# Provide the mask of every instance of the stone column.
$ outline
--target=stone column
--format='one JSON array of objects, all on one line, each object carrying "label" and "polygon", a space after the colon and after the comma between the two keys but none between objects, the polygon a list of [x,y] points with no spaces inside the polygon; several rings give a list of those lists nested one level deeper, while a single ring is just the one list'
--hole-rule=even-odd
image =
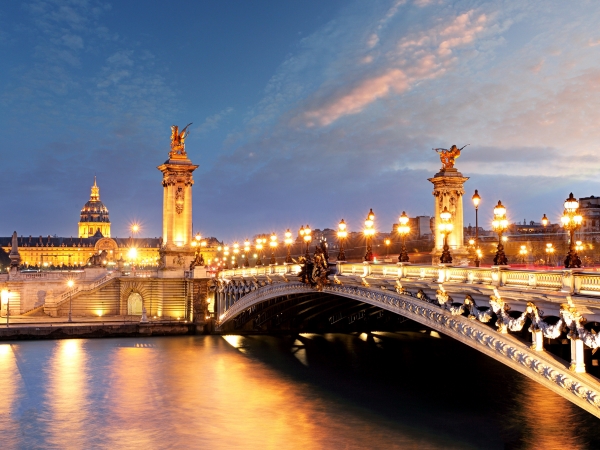
[{"label": "stone column", "polygon": [[468,250],[464,247],[463,228],[463,198],[464,190],[463,185],[469,178],[464,176],[454,168],[443,168],[432,178],[428,179],[434,186],[433,194],[434,198],[435,228],[435,246],[432,252],[432,264],[437,265],[443,248],[444,235],[439,230],[440,218],[440,214],[446,206],[452,215],[453,231],[448,234],[448,243],[453,260],[453,265],[458,265],[468,259]]},{"label": "stone column", "polygon": [[171,154],[170,159],[157,168],[164,174],[162,183],[164,188],[163,203],[163,246],[161,250],[162,266],[163,271],[159,276],[165,277],[183,275],[184,270],[188,270],[190,263],[194,260],[195,250],[191,245],[192,237],[192,187],[194,183],[192,173],[199,166],[194,164],[188,159],[186,154],[180,155]]},{"label": "stone column", "polygon": [[584,360],[584,351],[583,340],[576,338],[571,338],[571,363],[570,370],[579,373],[584,373],[586,372]]}]

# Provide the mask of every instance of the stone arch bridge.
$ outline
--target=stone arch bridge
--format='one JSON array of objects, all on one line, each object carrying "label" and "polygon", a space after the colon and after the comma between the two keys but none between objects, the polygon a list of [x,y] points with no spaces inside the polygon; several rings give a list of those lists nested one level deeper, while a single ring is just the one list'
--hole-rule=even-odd
[{"label": "stone arch bridge", "polygon": [[[378,319],[392,316],[406,318],[451,337],[493,358],[552,390],[600,418],[600,380],[586,372],[586,364],[599,365],[593,354],[600,345],[600,336],[594,330],[600,320],[600,274],[569,270],[540,272],[505,268],[475,268],[398,265],[379,265],[338,263],[334,274],[326,284],[317,287],[299,280],[300,266],[274,266],[229,270],[223,271],[214,283],[217,329],[224,333],[245,330],[301,329],[324,320],[330,323],[371,319],[375,327]],[[562,359],[550,350],[558,345],[570,343],[569,361]]]}]

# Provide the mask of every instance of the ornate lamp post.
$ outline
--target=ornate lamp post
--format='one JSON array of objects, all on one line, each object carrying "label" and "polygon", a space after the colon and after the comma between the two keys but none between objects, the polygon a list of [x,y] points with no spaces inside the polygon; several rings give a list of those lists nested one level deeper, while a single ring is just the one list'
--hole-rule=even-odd
[{"label": "ornate lamp post", "polygon": [[250,264],[249,263],[248,254],[250,250],[250,243],[247,238],[244,243],[244,257],[245,257],[243,265],[245,266],[243,267],[249,267]]},{"label": "ornate lamp post", "polygon": [[546,249],[545,249],[547,254],[546,263],[548,265],[550,265],[550,259],[553,254],[555,250],[552,243],[547,243],[546,245]]},{"label": "ornate lamp post", "polygon": [[7,305],[6,322],[6,327],[9,327],[10,306],[10,290],[3,289],[0,294],[1,299],[1,303]]},{"label": "ornate lamp post", "polygon": [[364,262],[372,262],[374,259],[372,251],[372,238],[375,233],[375,229],[373,228],[374,224],[374,220],[375,216],[371,208],[365,221],[365,225],[364,234],[366,238],[366,252],[364,258]]},{"label": "ornate lamp post", "polygon": [[257,240],[256,238],[256,243],[255,247],[257,252],[257,257],[256,266],[262,266],[263,264],[261,258],[263,248],[262,239],[263,238],[258,238]]},{"label": "ornate lamp post", "polygon": [[276,265],[275,250],[278,246],[277,237],[273,232],[271,236],[270,235],[270,240],[269,245],[271,249],[271,252],[270,265]]},{"label": "ornate lamp post", "polygon": [[291,257],[291,246],[293,242],[291,230],[290,232],[289,228],[288,228],[285,233],[285,238],[284,242],[287,248],[287,253],[285,261],[285,264],[292,264],[293,262],[292,258]]},{"label": "ornate lamp post", "polygon": [[549,221],[545,214],[543,214],[543,216],[541,220],[541,222],[543,226],[543,232],[547,231],[546,230],[546,228],[549,223]]},{"label": "ornate lamp post", "polygon": [[500,199],[497,205],[494,209],[494,219],[492,223],[493,228],[498,234],[498,239],[497,252],[494,261],[494,265],[506,265],[508,264],[506,256],[504,252],[504,247],[502,237],[503,232],[508,228],[508,222],[506,218],[506,208],[502,205]]},{"label": "ornate lamp post", "polygon": [[233,268],[236,269],[239,267],[237,260],[238,255],[240,250],[239,249],[239,245],[236,241],[233,246],[233,257],[232,255]]},{"label": "ornate lamp post", "polygon": [[440,214],[441,221],[439,225],[439,230],[443,233],[444,237],[443,246],[443,251],[440,258],[440,264],[452,264],[452,257],[450,253],[448,244],[447,240],[448,234],[452,232],[453,228],[453,224],[451,221],[452,216],[446,205],[443,210]]},{"label": "ornate lamp post", "polygon": [[339,223],[338,226],[337,236],[339,241],[339,252],[337,258],[338,261],[346,261],[344,249],[344,242],[348,234],[346,230],[347,226],[343,218]]},{"label": "ornate lamp post", "polygon": [[72,289],[74,285],[74,282],[71,278],[69,281],[68,279],[67,285],[70,291],[69,292],[69,309],[68,322],[72,322]]},{"label": "ornate lamp post", "polygon": [[228,246],[224,246],[223,251],[223,262],[224,264],[223,269],[226,270],[228,269],[228,262],[229,258],[228,257],[230,253],[229,251],[229,247]]},{"label": "ornate lamp post", "polygon": [[526,261],[525,259],[528,252],[525,244],[520,246],[519,254],[521,255],[522,262],[524,265]]},{"label": "ornate lamp post", "polygon": [[406,214],[404,210],[399,218],[399,224],[397,230],[400,235],[402,239],[402,245],[400,253],[398,258],[398,262],[409,262],[409,258],[406,247],[406,237],[410,231],[410,227],[408,226],[409,218]]},{"label": "ornate lamp post", "polygon": [[310,225],[306,225],[306,227],[301,227],[300,231],[299,232],[300,235],[303,239],[306,244],[306,251],[305,256],[308,260],[310,257],[309,250],[309,246],[312,239],[311,233],[312,231],[309,226]]},{"label": "ornate lamp post", "polygon": [[475,190],[475,192],[472,198],[473,203],[475,207],[476,222],[476,226],[475,245],[475,258],[474,262],[476,267],[480,267],[479,251],[478,240],[478,208],[481,198],[478,193],[478,190]]},{"label": "ornate lamp post", "polygon": [[564,203],[564,207],[565,209],[561,221],[563,225],[563,228],[569,232],[569,251],[564,263],[566,268],[577,268],[581,267],[581,261],[577,253],[574,240],[574,233],[581,226],[582,220],[582,216],[578,213],[579,204],[578,200],[574,198],[573,194],[571,192],[568,199]]}]

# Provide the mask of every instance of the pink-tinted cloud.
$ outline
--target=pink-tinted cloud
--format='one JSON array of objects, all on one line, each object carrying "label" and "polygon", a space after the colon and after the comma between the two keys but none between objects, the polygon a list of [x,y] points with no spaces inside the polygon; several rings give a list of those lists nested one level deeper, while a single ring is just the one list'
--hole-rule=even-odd
[{"label": "pink-tinted cloud", "polygon": [[[414,84],[424,80],[434,78],[445,72],[456,60],[453,54],[453,50],[472,44],[483,31],[488,20],[485,14],[476,14],[474,10],[456,16],[449,24],[437,24],[427,31],[413,34],[401,39],[392,51],[387,53],[384,67],[376,66],[361,79],[349,84],[343,88],[339,88],[316,107],[305,112],[302,117],[304,124],[309,127],[330,125],[343,116],[359,113],[375,101],[393,94],[402,94],[409,90]],[[379,41],[379,35],[371,34],[367,46],[372,49]],[[368,54],[360,61],[371,63],[374,58]],[[396,14],[399,4],[395,4],[393,13]]]}]

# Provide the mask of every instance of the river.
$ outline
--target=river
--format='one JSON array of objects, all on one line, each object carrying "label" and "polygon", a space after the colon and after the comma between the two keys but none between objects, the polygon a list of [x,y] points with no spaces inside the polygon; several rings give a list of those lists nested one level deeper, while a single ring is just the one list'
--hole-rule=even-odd
[{"label": "river", "polygon": [[555,449],[600,448],[600,421],[564,399],[497,362],[457,342],[434,333],[400,332],[363,334],[303,334],[292,337],[270,336],[201,336],[16,342],[0,344],[0,448],[5,449],[125,448],[138,449],[234,449],[367,449],[534,448]]}]

